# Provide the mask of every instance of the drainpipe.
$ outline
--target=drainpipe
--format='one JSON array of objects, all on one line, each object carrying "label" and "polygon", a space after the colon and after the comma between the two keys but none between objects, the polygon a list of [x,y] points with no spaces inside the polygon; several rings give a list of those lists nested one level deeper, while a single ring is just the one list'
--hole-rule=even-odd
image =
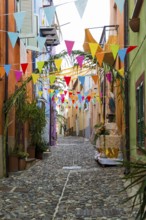
[{"label": "drainpipe", "polygon": [[[126,161],[130,162],[130,134],[129,117],[129,81],[128,64],[128,58],[126,55],[125,64],[125,156]],[[129,25],[128,20],[128,1],[125,1],[124,12],[124,40],[125,48],[128,44],[128,29]],[[127,174],[130,172],[130,168],[126,167],[124,173]]]},{"label": "drainpipe", "polygon": [[[6,47],[5,58],[5,62],[7,65],[9,61],[8,56],[8,33],[7,35],[8,27],[8,14],[7,16],[9,9],[8,11],[9,5],[9,0],[7,0],[5,6],[6,22]],[[6,138],[6,148],[4,153],[5,153],[5,177],[6,177],[10,176],[8,174],[8,131],[7,129]],[[8,77],[6,73],[5,76],[5,98],[4,102],[6,102],[8,98]],[[6,118],[6,113],[5,115],[5,120]]]}]

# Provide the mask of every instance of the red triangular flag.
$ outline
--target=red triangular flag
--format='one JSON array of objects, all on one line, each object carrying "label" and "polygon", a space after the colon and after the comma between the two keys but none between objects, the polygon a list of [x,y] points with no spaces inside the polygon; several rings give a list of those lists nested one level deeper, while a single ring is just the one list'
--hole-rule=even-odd
[{"label": "red triangular flag", "polygon": [[127,49],[126,55],[127,54],[136,48],[138,47],[136,46],[129,46]]},{"label": "red triangular flag", "polygon": [[23,73],[25,74],[28,64],[29,63],[22,63],[21,66]]},{"label": "red triangular flag", "polygon": [[90,103],[91,97],[92,96],[87,96],[88,103],[89,101]]},{"label": "red triangular flag", "polygon": [[67,85],[68,87],[71,79],[71,77],[69,76],[64,76],[64,81],[65,79]]},{"label": "red triangular flag", "polygon": [[67,93],[67,91],[64,91],[65,96]]}]

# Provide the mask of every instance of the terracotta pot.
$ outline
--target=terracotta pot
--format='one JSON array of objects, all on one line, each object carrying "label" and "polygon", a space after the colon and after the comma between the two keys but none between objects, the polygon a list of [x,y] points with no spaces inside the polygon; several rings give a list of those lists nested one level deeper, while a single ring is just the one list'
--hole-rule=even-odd
[{"label": "terracotta pot", "polygon": [[20,170],[25,170],[26,166],[26,160],[24,159],[19,159],[18,166],[19,170],[22,171]]},{"label": "terracotta pot", "polygon": [[31,146],[27,148],[27,151],[29,155],[28,158],[35,158],[35,147]]},{"label": "terracotta pot", "polygon": [[140,26],[140,18],[132,18],[131,20],[130,18],[129,25],[130,27],[133,32],[139,32]]},{"label": "terracotta pot", "polygon": [[8,164],[8,171],[11,172],[17,172],[18,170],[18,157],[14,155],[10,155],[9,157]]}]

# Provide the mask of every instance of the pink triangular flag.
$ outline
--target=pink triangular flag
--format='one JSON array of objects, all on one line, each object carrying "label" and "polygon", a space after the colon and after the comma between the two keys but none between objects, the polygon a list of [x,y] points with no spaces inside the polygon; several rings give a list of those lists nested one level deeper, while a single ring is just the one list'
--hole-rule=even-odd
[{"label": "pink triangular flag", "polygon": [[68,54],[71,55],[72,49],[74,45],[74,41],[71,41],[65,40],[65,42],[67,49]]},{"label": "pink triangular flag", "polygon": [[17,83],[21,78],[22,76],[22,71],[17,70],[14,71],[15,73]]},{"label": "pink triangular flag", "polygon": [[78,63],[81,69],[82,67],[82,66],[84,59],[84,55],[81,55],[76,57]]}]

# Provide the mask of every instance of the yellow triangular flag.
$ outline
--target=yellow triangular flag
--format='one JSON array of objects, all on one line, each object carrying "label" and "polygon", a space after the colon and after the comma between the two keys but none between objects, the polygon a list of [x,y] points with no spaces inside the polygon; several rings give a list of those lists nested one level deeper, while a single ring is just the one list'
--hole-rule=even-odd
[{"label": "yellow triangular flag", "polygon": [[54,93],[54,89],[48,89],[49,94],[50,93]]},{"label": "yellow triangular flag", "polygon": [[40,74],[44,65],[44,61],[38,61],[37,63],[37,67],[38,67]]},{"label": "yellow triangular flag", "polygon": [[118,70],[118,72],[123,78],[124,76],[124,68],[120,68],[122,69]]},{"label": "yellow triangular flag", "polygon": [[111,50],[113,54],[114,59],[116,59],[117,54],[119,49],[119,45],[117,44],[114,45],[113,43],[112,45],[110,45]]},{"label": "yellow triangular flag", "polygon": [[100,52],[102,53],[96,53],[96,57],[100,67],[101,67],[103,62],[104,56],[105,55],[104,52]]},{"label": "yellow triangular flag", "polygon": [[40,76],[39,74],[32,73],[31,76],[32,74],[32,79],[34,84],[36,84],[37,81]]},{"label": "yellow triangular flag", "polygon": [[51,75],[49,76],[50,84],[53,84],[55,82],[56,78],[56,76],[55,75]]},{"label": "yellow triangular flag", "polygon": [[1,78],[5,75],[5,71],[4,67],[0,67],[0,78]]},{"label": "yellow triangular flag", "polygon": [[98,43],[89,43],[89,46],[92,57],[94,58],[99,45]]},{"label": "yellow triangular flag", "polygon": [[54,59],[54,60],[56,67],[58,70],[59,71],[61,67],[62,61],[61,57],[60,59]]},{"label": "yellow triangular flag", "polygon": [[43,91],[38,91],[39,98],[40,97],[41,97],[43,93]]}]

